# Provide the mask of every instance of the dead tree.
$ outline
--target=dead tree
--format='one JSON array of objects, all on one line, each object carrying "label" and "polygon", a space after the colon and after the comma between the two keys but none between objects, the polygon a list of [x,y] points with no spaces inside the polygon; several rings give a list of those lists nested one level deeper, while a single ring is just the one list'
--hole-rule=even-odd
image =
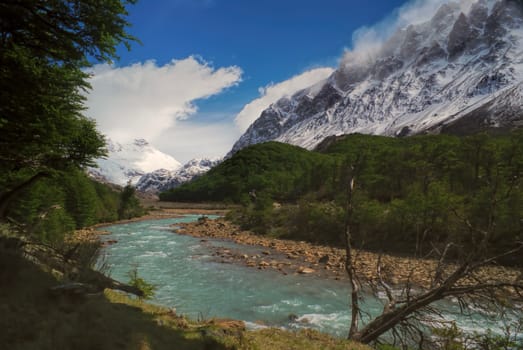
[{"label": "dead tree", "polygon": [[[439,264],[432,278],[433,285],[427,289],[421,288],[417,291],[410,287],[404,287],[401,293],[402,297],[397,298],[389,285],[379,276],[380,283],[387,296],[388,301],[386,302],[382,313],[360,329],[355,329],[358,325],[357,320],[352,322],[349,338],[364,343],[369,343],[376,340],[385,333],[400,325],[412,330],[414,335],[419,335],[420,325],[418,321],[428,319],[423,317],[423,313],[438,313],[433,305],[436,301],[455,296],[462,308],[472,304],[485,306],[499,303],[503,297],[523,298],[523,281],[509,280],[501,276],[487,280],[478,276],[482,269],[502,256],[497,256],[474,263],[468,261],[454,267],[452,271],[444,271],[444,264]],[[352,303],[353,321],[361,312],[356,304]],[[502,255],[504,256],[522,251],[522,244],[516,248]]]},{"label": "dead tree", "polygon": [[[379,257],[376,269],[376,282],[366,281],[374,292],[383,291],[387,298],[381,314],[360,327],[362,311],[359,301],[361,297],[362,286],[356,266],[355,252],[352,241],[352,226],[354,205],[353,201],[356,182],[354,167],[351,167],[348,183],[345,230],[346,270],[351,288],[351,320],[348,338],[363,343],[369,343],[377,341],[379,337],[390,331],[394,337],[400,336],[399,329],[403,330],[402,334],[419,343],[424,341],[425,331],[423,322],[444,325],[441,312],[434,303],[449,298],[454,298],[462,311],[471,306],[485,310],[505,304],[509,300],[523,300],[523,274],[505,274],[502,267],[497,266],[499,274],[486,271],[497,263],[498,259],[523,253],[523,242],[515,242],[514,248],[493,256],[486,257],[483,248],[487,243],[494,225],[495,217],[493,213],[500,199],[493,194],[488,214],[488,226],[485,230],[474,227],[466,218],[462,218],[465,227],[478,233],[482,238],[481,242],[477,242],[477,249],[469,249],[469,253],[462,253],[463,259],[459,262],[448,258],[451,250],[460,248],[457,244],[449,243],[442,249],[433,248],[437,258],[432,260],[433,266],[426,279],[431,282],[423,286],[412,279],[412,272],[403,284],[392,289],[382,274],[383,264]],[[514,178],[514,184],[509,185],[510,192],[518,179]]]},{"label": "dead tree", "polygon": [[[88,286],[93,290],[102,291],[106,288],[123,291],[140,297],[143,296],[143,291],[136,287],[131,285],[119,282],[109,277],[105,276],[102,272],[98,271],[84,261],[65,256],[64,253],[57,249],[43,243],[39,243],[19,238],[11,238],[9,244],[12,248],[12,252],[20,255],[37,266],[42,270],[50,272],[54,270],[64,276],[74,277],[72,281],[65,281],[62,286],[66,289],[76,286]],[[0,246],[2,246],[2,242],[6,239],[0,239]],[[66,255],[74,255],[69,251]],[[98,245],[98,243],[93,243],[89,245]],[[70,282],[78,282],[76,285]],[[64,288],[57,288],[58,291]],[[76,250],[79,248],[72,248]]]},{"label": "dead tree", "polygon": [[355,268],[352,244],[352,226],[351,228],[353,209],[353,194],[355,182],[353,168],[352,168],[349,177],[349,182],[347,194],[346,210],[345,233],[346,261],[345,267],[348,275],[351,288],[351,309],[352,307],[351,322],[349,332],[349,339],[353,338],[357,335],[360,317],[359,295],[360,289],[360,284],[357,277]]}]

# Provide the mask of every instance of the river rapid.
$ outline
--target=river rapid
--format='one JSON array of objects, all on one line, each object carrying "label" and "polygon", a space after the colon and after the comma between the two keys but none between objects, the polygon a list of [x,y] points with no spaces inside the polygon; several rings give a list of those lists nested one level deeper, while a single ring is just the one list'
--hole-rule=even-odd
[{"label": "river rapid", "polygon": [[[183,314],[193,319],[228,318],[243,320],[251,328],[272,326],[290,329],[312,328],[341,337],[346,337],[350,320],[349,305],[349,288],[347,283],[308,275],[285,275],[273,270],[258,270],[235,264],[217,262],[212,254],[216,247],[241,249],[249,253],[261,253],[263,248],[239,245],[227,241],[210,239],[203,241],[197,238],[173,233],[172,224],[196,221],[200,215],[187,215],[179,218],[141,221],[114,225],[104,228],[112,234],[104,236],[104,240],[117,240],[116,244],[105,247],[99,263],[108,266],[110,276],[119,281],[129,282],[128,272],[136,267],[140,277],[157,286],[153,303],[176,308],[178,314]],[[445,318],[456,321],[459,327],[468,331],[482,332],[490,328],[497,333],[501,332],[502,320],[478,315],[472,311],[472,316],[458,316],[452,312],[457,307],[449,305]],[[365,311],[377,316],[383,307],[382,301],[368,294],[363,301]]]}]

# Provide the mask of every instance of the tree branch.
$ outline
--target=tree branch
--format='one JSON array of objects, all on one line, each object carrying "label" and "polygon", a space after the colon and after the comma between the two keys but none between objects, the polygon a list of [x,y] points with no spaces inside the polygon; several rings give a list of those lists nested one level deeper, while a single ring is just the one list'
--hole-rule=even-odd
[{"label": "tree branch", "polygon": [[42,178],[46,178],[51,177],[51,173],[44,171],[40,171],[34,175],[23,182],[19,184],[12,189],[5,192],[0,195],[0,220],[5,219],[6,213],[10,202],[23,190],[27,188]]}]

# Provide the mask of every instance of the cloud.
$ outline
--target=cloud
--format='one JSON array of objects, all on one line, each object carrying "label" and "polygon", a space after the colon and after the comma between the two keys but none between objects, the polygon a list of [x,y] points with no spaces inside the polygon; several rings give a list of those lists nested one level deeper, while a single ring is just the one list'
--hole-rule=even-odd
[{"label": "cloud", "polygon": [[325,79],[333,73],[333,68],[324,67],[310,70],[279,83],[275,84],[273,83],[265,87],[259,89],[261,96],[245,105],[241,111],[237,115],[235,119],[236,124],[242,133],[259,117],[262,111],[281,98],[286,96],[290,96],[296,92],[313,85]]},{"label": "cloud", "polygon": [[135,138],[145,138],[154,143],[154,138],[160,135],[162,131],[171,127],[178,121],[186,119],[197,112],[197,107],[194,103],[195,100],[202,99],[218,94],[227,88],[238,84],[241,80],[242,71],[239,67],[233,66],[216,69],[206,62],[193,56],[180,60],[174,60],[162,66],[158,66],[153,60],[124,67],[117,67],[105,64],[94,66],[91,72],[92,76],[90,80],[93,89],[87,95],[87,108],[86,115],[95,119],[101,132],[118,141],[125,141]]},{"label": "cloud", "polygon": [[232,117],[229,120],[200,123],[193,122],[191,119],[181,121],[171,128],[166,130],[154,140],[154,145],[165,153],[173,154],[178,161],[185,163],[194,158],[202,158],[223,157],[231,148],[233,143],[239,138],[240,134],[232,121]]},{"label": "cloud", "polygon": [[461,7],[462,11],[467,12],[470,6],[478,0],[411,0],[397,9],[391,14],[379,22],[371,26],[364,26],[355,31],[352,36],[352,48],[345,51],[340,63],[341,68],[347,65],[354,66],[360,66],[372,63],[379,53],[385,41],[400,28],[404,28],[410,25],[416,25],[430,20],[441,6],[446,3],[456,3]]}]

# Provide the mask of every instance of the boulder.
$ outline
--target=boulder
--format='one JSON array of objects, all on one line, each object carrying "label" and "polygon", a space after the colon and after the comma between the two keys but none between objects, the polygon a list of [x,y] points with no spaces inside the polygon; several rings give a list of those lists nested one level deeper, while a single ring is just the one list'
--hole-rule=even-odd
[{"label": "boulder", "polygon": [[328,263],[330,259],[329,255],[323,255],[318,261],[318,263],[322,264],[326,264]]}]

